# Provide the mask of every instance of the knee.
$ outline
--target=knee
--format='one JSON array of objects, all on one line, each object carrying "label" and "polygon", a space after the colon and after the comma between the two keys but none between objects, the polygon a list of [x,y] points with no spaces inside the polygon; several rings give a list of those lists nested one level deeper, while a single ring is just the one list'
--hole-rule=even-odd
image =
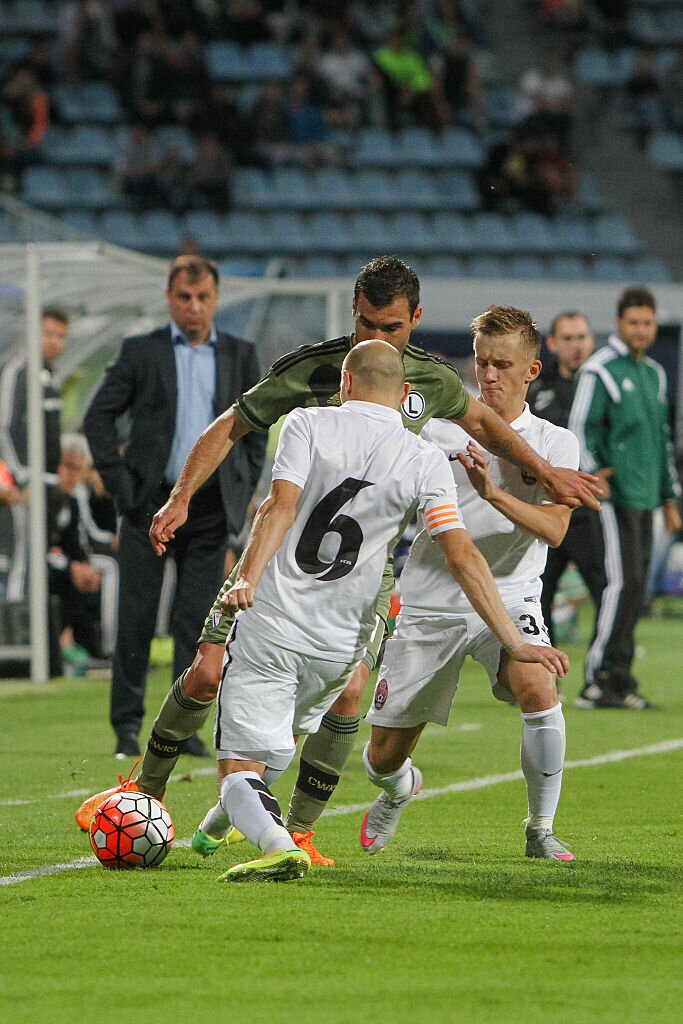
[{"label": "knee", "polygon": [[183,686],[188,696],[203,702],[211,701],[216,697],[220,681],[223,653],[223,649],[220,645],[202,642],[199,646],[192,664],[187,670],[183,678]]},{"label": "knee", "polygon": [[362,662],[357,668],[345,688],[335,701],[330,710],[335,713],[346,716],[358,715],[360,711],[361,700],[369,675],[369,668]]}]

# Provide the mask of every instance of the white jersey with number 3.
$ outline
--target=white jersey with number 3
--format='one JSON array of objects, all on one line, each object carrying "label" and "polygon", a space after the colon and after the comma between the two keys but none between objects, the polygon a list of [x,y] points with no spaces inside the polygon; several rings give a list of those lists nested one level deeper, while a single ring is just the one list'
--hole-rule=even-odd
[{"label": "white jersey with number 3", "polygon": [[258,585],[254,606],[239,616],[246,626],[289,650],[339,660],[360,657],[374,625],[374,607],[387,557],[411,516],[419,507],[429,518],[431,535],[462,527],[456,499],[456,489],[445,454],[405,429],[398,411],[366,401],[349,401],[340,408],[296,409],[288,415],[282,428],[272,479],[288,480],[302,488],[295,519]]},{"label": "white jersey with number 3", "polygon": [[[527,531],[516,525],[481,497],[469,481],[465,469],[456,459],[456,452],[465,451],[471,437],[452,421],[432,420],[422,431],[421,436],[439,447],[448,457],[458,495],[461,514],[470,535],[488,563],[504,602],[511,597],[538,598],[541,590],[541,577],[547,557],[547,545]],[[468,600],[446,568],[442,554],[425,529],[417,535],[400,578],[402,606],[419,613],[436,614],[457,614],[472,611]],[[579,442],[570,431],[533,415],[525,403],[524,412],[509,425],[537,452],[553,466],[577,469],[579,461]],[[531,476],[510,462],[485,452],[488,470],[495,484],[508,493],[530,504],[544,504],[549,500],[542,486]]]}]

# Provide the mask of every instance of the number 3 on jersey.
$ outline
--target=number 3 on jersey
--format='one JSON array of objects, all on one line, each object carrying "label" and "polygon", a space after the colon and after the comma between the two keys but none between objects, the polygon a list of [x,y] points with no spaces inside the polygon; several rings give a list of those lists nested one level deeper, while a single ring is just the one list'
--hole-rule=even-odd
[{"label": "number 3 on jersey", "polygon": [[[363,532],[358,522],[351,517],[343,514],[337,515],[340,509],[365,487],[372,486],[371,482],[348,478],[332,490],[315,506],[304,527],[295,552],[296,563],[303,572],[312,575],[324,572],[317,578],[322,581],[341,579],[351,572],[357,561],[363,538]],[[319,556],[320,547],[327,533],[337,533],[340,537],[339,549],[333,561],[322,561]]]}]

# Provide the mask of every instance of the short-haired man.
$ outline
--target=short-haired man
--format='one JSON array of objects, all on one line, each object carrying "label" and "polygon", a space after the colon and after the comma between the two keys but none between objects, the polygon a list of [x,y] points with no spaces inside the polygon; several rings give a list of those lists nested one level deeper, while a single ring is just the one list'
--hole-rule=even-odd
[{"label": "short-haired man", "polygon": [[632,672],[635,628],[644,604],[651,547],[653,510],[663,505],[666,529],[672,534],[682,528],[678,505],[680,494],[669,431],[666,377],[662,366],[646,355],[657,334],[656,300],[650,289],[630,286],[621,293],[617,302],[616,333],[583,365],[568,424],[581,444],[581,464],[601,478],[606,496],[599,517],[602,537],[592,554],[595,560],[604,564],[606,583],[598,605],[596,631],[585,662],[585,684],[576,705],[587,709],[608,707],[644,710],[651,704],[638,690],[638,683]]},{"label": "short-haired man", "polygon": [[208,813],[192,840],[195,850],[210,855],[224,842],[231,824],[261,849],[262,857],[229,869],[221,878],[228,881],[287,879],[302,876],[311,864],[309,855],[300,849],[286,828],[269,785],[289,764],[295,752],[294,733],[316,732],[326,710],[346,687],[375,625],[375,602],[389,547],[417,508],[424,516],[429,537],[436,539],[454,576],[458,579],[514,662],[530,662],[549,673],[566,669],[566,657],[553,649],[528,643],[506,614],[484,560],[463,529],[448,461],[439,450],[404,430],[398,409],[409,393],[402,359],[396,349],[382,340],[369,340],[353,347],[342,364],[341,409],[298,409],[289,414],[283,426],[269,495],[257,513],[237,579],[226,596],[231,610],[238,613],[226,647],[215,734],[221,799]]},{"label": "short-haired man", "polygon": [[[565,725],[552,666],[522,664],[512,659],[486,621],[471,606],[465,586],[455,584],[424,528],[417,536],[401,576],[402,607],[394,636],[388,640],[368,719],[372,725],[371,739],[363,755],[369,780],[383,791],[362,820],[360,845],[371,855],[384,848],[395,832],[405,806],[421,786],[422,776],[410,756],[427,721],[446,725],[464,659],[468,654],[485,666],[496,698],[518,704],[522,715],[521,761],[527,789],[526,856],[569,861],[575,857],[553,833],[553,822],[560,795],[565,746]],[[572,512],[565,505],[549,504],[536,478],[494,456],[487,459],[458,426],[434,420],[421,434],[448,454],[464,523],[489,566],[507,612],[530,644],[549,644],[539,601],[547,546],[557,546],[564,536]],[[528,313],[513,307],[492,307],[473,320],[475,370],[483,401],[520,432],[541,456],[558,466],[578,465],[578,443],[569,431],[532,415],[525,401],[528,386],[540,374],[540,335]]]},{"label": "short-haired man", "polygon": [[[587,502],[597,506],[594,482],[569,470],[559,470],[542,459],[485,404],[469,397],[455,369],[410,343],[411,332],[418,327],[422,315],[418,278],[412,269],[394,256],[384,256],[371,260],[359,274],[354,286],[352,309],[355,325],[354,334],[297,349],[276,361],[262,380],[234,403],[233,407],[212,423],[193,448],[168,502],[155,515],[150,532],[153,548],[161,554],[177,528],[186,520],[188,501],[198,485],[223,460],[237,440],[252,431],[263,431],[295,407],[339,404],[339,375],[343,359],[356,344],[372,338],[387,341],[401,354],[411,390],[401,407],[403,425],[416,434],[433,417],[453,418],[486,447],[537,475],[555,499],[572,505]],[[301,751],[300,770],[288,816],[288,826],[310,847],[311,827],[323,811],[350,756],[358,729],[361,696],[382,640],[393,584],[393,574],[389,565],[377,607],[378,625],[363,659],[348,686],[324,718],[318,735],[308,737]],[[136,785],[159,797],[174,766],[183,739],[206,720],[218,686],[223,649],[233,619],[223,611],[221,599],[232,581],[225,583],[206,620],[192,665],[173,685],[155,723]],[[75,815],[80,826],[87,829],[90,817],[102,795],[98,794],[84,802]],[[318,863],[332,862],[322,856]]]},{"label": "short-haired man", "polygon": [[[553,361],[543,368],[538,378],[531,383],[527,395],[528,406],[534,414],[559,426],[567,428],[580,368],[594,351],[594,338],[586,316],[578,311],[567,311],[558,314],[553,318],[546,341],[547,348],[554,357]],[[596,607],[605,584],[602,561],[594,558],[596,544],[595,535],[599,528],[596,510],[583,507],[575,510],[562,543],[557,547],[549,547],[543,578],[541,601],[543,616],[552,642],[555,642],[552,614],[553,603],[561,577],[570,562],[574,564],[585,583]]]}]

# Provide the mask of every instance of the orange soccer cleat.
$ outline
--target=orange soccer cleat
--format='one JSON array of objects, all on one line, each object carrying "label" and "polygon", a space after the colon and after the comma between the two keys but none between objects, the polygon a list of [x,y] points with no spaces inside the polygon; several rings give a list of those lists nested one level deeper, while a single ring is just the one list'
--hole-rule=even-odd
[{"label": "orange soccer cleat", "polygon": [[[87,832],[91,821],[97,809],[103,801],[113,794],[124,791],[141,792],[135,780],[131,777],[139,762],[139,757],[129,775],[124,781],[122,775],[118,775],[119,785],[93,795],[83,802],[75,813],[75,819],[80,829]],[[163,801],[163,793],[156,798]]]},{"label": "orange soccer cleat", "polygon": [[298,848],[308,854],[312,866],[335,866],[335,860],[324,856],[320,853],[312,842],[312,837],[317,833],[310,831],[305,833],[294,831],[292,834],[292,838]]}]

